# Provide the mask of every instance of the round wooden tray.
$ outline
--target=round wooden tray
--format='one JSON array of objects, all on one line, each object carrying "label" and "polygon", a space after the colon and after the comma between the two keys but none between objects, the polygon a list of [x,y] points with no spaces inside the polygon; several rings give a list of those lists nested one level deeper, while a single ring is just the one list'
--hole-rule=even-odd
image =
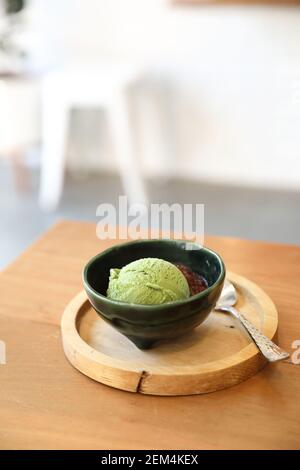
[{"label": "round wooden tray", "polygon": [[[209,316],[206,321],[192,332],[171,342],[164,342],[147,351],[141,351],[124,336],[115,330],[98,316],[87,299],[85,292],[81,292],[68,304],[63,315],[61,325],[64,351],[71,364],[84,374],[101,383],[127,391],[157,395],[185,395],[206,393],[226,388],[239,383],[258,372],[266,362],[244,329],[231,315],[213,312]],[[238,291],[239,297],[237,307],[260,330],[272,340],[277,330],[278,318],[276,309],[270,298],[256,285],[243,277],[229,272],[226,277],[233,282]]]}]

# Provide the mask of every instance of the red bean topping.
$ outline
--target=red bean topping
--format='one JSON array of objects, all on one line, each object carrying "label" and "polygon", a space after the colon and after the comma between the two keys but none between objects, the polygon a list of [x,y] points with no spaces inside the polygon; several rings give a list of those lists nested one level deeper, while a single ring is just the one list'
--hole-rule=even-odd
[{"label": "red bean topping", "polygon": [[181,263],[174,263],[176,267],[180,270],[187,280],[189,287],[191,296],[201,292],[207,288],[208,284],[205,278],[199,274],[193,271],[188,267],[185,265]]}]

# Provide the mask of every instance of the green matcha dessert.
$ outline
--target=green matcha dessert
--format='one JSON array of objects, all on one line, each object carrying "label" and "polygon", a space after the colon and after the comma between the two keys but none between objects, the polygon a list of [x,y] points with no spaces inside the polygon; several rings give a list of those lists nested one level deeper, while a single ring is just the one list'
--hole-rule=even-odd
[{"label": "green matcha dessert", "polygon": [[188,283],[185,277],[179,269],[173,264],[167,261],[156,258],[144,258],[132,262],[120,269],[111,269],[107,293],[107,297],[113,300],[121,301],[131,303],[149,305],[161,304],[178,300],[186,299],[190,296],[190,292]]}]

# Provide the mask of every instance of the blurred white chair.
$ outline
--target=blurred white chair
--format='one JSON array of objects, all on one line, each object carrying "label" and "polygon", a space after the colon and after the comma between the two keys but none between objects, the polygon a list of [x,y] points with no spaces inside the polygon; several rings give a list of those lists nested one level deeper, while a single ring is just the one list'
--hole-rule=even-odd
[{"label": "blurred white chair", "polygon": [[83,63],[66,67],[51,73],[44,80],[42,91],[42,110],[43,114],[42,125],[42,141],[41,172],[39,202],[42,208],[48,210],[55,209],[60,199],[63,190],[65,155],[68,132],[68,125],[72,108],[77,107],[100,107],[105,109],[109,120],[117,162],[125,193],[128,197],[130,202],[147,203],[147,198],[144,183],[134,151],[133,133],[130,127],[129,111],[127,101],[128,88],[140,77],[141,71],[138,67],[121,64],[110,64],[92,65]]},{"label": "blurred white chair", "polygon": [[24,75],[0,75],[0,156],[11,160],[18,189],[26,189],[28,185],[28,181],[24,157],[26,152],[31,146],[36,144],[39,140],[39,88],[35,79]]}]

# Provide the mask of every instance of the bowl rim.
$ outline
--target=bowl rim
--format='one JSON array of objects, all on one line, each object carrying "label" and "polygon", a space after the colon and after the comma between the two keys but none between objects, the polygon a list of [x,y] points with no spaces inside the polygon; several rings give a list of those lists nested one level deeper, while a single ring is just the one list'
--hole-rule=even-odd
[{"label": "bowl rim", "polygon": [[[106,249],[92,257],[85,265],[82,272],[82,279],[85,289],[91,294],[99,298],[108,305],[115,305],[122,308],[129,307],[138,310],[169,309],[172,306],[186,305],[192,301],[200,299],[210,293],[219,285],[223,282],[226,272],[226,268],[222,258],[217,252],[196,242],[182,239],[138,239],[116,244]],[[201,292],[185,299],[168,302],[161,304],[156,304],[152,305],[146,304],[139,304],[121,301],[110,299],[97,291],[91,286],[87,280],[87,273],[93,263],[104,255],[122,246],[131,245],[142,243],[150,243],[152,242],[163,242],[172,243],[176,245],[180,243],[190,243],[203,250],[213,255],[218,260],[221,270],[217,280],[210,286]]]}]

